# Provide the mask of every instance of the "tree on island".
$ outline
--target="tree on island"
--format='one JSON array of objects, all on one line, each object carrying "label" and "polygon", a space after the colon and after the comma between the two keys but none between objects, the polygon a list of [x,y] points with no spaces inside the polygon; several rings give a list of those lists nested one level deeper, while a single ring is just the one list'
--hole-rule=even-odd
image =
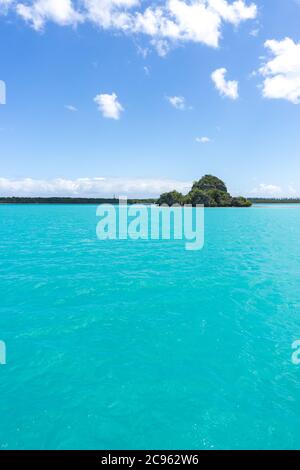
[{"label": "tree on island", "polygon": [[227,188],[224,182],[218,178],[214,176],[210,175],[204,175],[200,180],[193,183],[192,190],[197,189],[204,190],[202,191],[214,190],[218,190],[222,192],[227,193]]},{"label": "tree on island", "polygon": [[184,196],[180,193],[174,190],[175,191],[168,192],[161,194],[160,198],[159,199],[159,205],[165,205],[172,206],[176,204],[183,205],[184,203]]},{"label": "tree on island", "polygon": [[252,204],[252,202],[248,200],[244,197],[233,197],[232,200],[232,206],[235,207],[250,207]]},{"label": "tree on island", "polygon": [[175,204],[183,205],[188,204],[194,206],[202,204],[206,207],[250,207],[252,203],[244,197],[231,197],[224,182],[215,176],[210,175],[206,175],[199,180],[194,182],[191,191],[185,196],[176,191],[165,193],[163,193],[157,201],[157,205],[166,205],[171,206]]}]

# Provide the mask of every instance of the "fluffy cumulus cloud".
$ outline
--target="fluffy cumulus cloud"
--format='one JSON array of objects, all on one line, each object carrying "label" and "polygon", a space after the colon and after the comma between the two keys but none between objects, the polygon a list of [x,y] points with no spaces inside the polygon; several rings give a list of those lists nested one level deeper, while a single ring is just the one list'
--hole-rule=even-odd
[{"label": "fluffy cumulus cloud", "polygon": [[0,196],[32,196],[49,197],[53,196],[78,197],[109,197],[123,195],[130,197],[158,197],[162,192],[170,191],[175,189],[182,192],[187,192],[191,187],[192,182],[185,182],[173,180],[144,179],[106,178],[100,177],[91,178],[65,179],[60,178],[52,180],[41,180],[29,178],[19,179],[14,179],[0,178]]},{"label": "fluffy cumulus cloud", "polygon": [[120,119],[122,111],[124,111],[124,109],[118,100],[117,94],[113,93],[111,94],[99,94],[95,96],[94,100],[97,105],[100,112],[102,113],[103,117],[117,120]]},{"label": "fluffy cumulus cloud", "polygon": [[239,95],[238,90],[238,82],[234,80],[230,81],[225,78],[227,72],[226,68],[221,68],[214,71],[211,76],[216,88],[222,96],[224,96],[230,98],[234,100],[238,99]]},{"label": "fluffy cumulus cloud", "polygon": [[83,20],[82,14],[75,10],[73,6],[72,0],[36,0],[27,4],[19,3],[16,6],[16,11],[23,19],[31,24],[34,29],[38,30],[42,29],[47,21],[52,21],[62,26],[71,25],[75,25]]},{"label": "fluffy cumulus cloud", "polygon": [[222,27],[225,22],[237,26],[244,21],[254,19],[257,15],[257,8],[255,4],[247,0],[162,0],[153,5],[143,8],[143,4],[138,0],[19,0],[0,0],[0,4],[9,3],[22,18],[31,24],[33,28],[39,30],[44,28],[46,22],[51,21],[61,25],[76,25],[81,22],[91,22],[103,29],[119,30],[125,33],[135,34],[139,33],[148,35],[152,44],[157,50],[160,55],[165,55],[171,45],[179,41],[191,41],[205,44],[212,47],[218,47],[222,32]]},{"label": "fluffy cumulus cloud", "polygon": [[238,0],[231,2],[224,0],[194,0],[190,1],[176,0],[169,0],[156,6],[151,6],[142,11],[137,0],[85,0],[85,4],[89,14],[89,18],[100,26],[106,28],[110,27],[136,33],[143,33],[153,37],[161,49],[162,43],[166,49],[166,40],[173,41],[177,40],[199,42],[217,48],[221,34],[222,23],[226,22],[236,25],[246,20],[254,19],[257,14],[257,8],[255,4],[246,4],[244,0]]},{"label": "fluffy cumulus cloud", "polygon": [[83,0],[83,13],[86,19],[105,29],[118,29],[126,31],[130,26],[131,16],[129,12],[133,7],[137,7],[139,4],[139,0]]},{"label": "fluffy cumulus cloud", "polygon": [[271,58],[260,67],[260,73],[264,76],[263,89],[263,97],[271,99],[285,99],[295,104],[300,104],[300,43],[295,43],[291,38],[286,38],[280,41],[274,40],[269,40],[265,42],[265,46],[271,54]]}]

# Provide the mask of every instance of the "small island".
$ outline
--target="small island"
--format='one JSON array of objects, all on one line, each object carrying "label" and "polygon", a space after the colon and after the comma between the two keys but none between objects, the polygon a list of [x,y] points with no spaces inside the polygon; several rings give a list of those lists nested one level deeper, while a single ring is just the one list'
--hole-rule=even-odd
[{"label": "small island", "polygon": [[203,205],[206,207],[250,207],[253,203],[244,197],[233,197],[230,195],[224,182],[215,176],[209,175],[205,175],[199,180],[194,182],[191,191],[186,195],[184,195],[174,190],[174,191],[163,193],[157,201],[157,205],[165,205],[172,206],[176,204],[183,205],[188,204],[194,206],[199,205]]}]

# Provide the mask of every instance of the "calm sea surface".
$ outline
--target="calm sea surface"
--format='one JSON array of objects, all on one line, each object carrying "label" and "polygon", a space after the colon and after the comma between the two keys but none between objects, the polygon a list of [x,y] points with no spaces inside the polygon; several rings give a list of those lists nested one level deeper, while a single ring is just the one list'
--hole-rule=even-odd
[{"label": "calm sea surface", "polygon": [[152,448],[183,449],[300,448],[300,367],[291,362],[291,344],[300,337],[300,206],[263,206],[246,209],[206,209],[205,214],[205,247],[201,251],[187,252],[182,241],[99,241],[96,237],[96,206],[1,205],[0,212],[0,339],[6,342],[8,363],[0,367],[0,449],[125,449]]}]

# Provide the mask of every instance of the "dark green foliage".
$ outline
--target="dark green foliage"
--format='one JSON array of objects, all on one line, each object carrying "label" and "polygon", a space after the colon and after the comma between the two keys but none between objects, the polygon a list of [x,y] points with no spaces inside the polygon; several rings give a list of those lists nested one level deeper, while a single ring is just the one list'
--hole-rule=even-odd
[{"label": "dark green foliage", "polygon": [[213,202],[212,207],[214,206],[221,207],[230,207],[232,204],[232,199],[229,193],[216,189],[211,189],[207,191],[207,193]]},{"label": "dark green foliage", "polygon": [[182,205],[184,201],[184,198],[182,194],[176,191],[171,191],[173,192],[164,193],[161,195],[157,202],[157,204],[161,205],[165,205],[172,206],[176,204]]},{"label": "dark green foliage", "polygon": [[250,201],[243,197],[233,197],[232,200],[232,206],[235,207],[249,207],[253,204]]},{"label": "dark green foliage", "polygon": [[209,207],[213,205],[214,201],[213,200],[208,193],[202,190],[198,189],[193,189],[185,198],[184,204],[190,204],[193,206],[200,205],[204,205],[205,207]]},{"label": "dark green foliage", "polygon": [[199,181],[195,181],[193,185],[192,190],[194,189],[198,189],[206,191],[208,190],[215,189],[226,193],[227,192],[227,188],[223,181],[216,177],[211,175],[204,175]]},{"label": "dark green foliage", "polygon": [[223,181],[216,177],[211,175],[206,175],[194,183],[191,190],[186,196],[184,196],[176,191],[162,194],[157,202],[159,205],[166,204],[170,206],[177,204],[183,205],[185,204],[189,204],[193,206],[199,205],[203,205],[206,207],[249,207],[252,205],[250,201],[243,197],[232,198],[228,192],[226,186]]}]

